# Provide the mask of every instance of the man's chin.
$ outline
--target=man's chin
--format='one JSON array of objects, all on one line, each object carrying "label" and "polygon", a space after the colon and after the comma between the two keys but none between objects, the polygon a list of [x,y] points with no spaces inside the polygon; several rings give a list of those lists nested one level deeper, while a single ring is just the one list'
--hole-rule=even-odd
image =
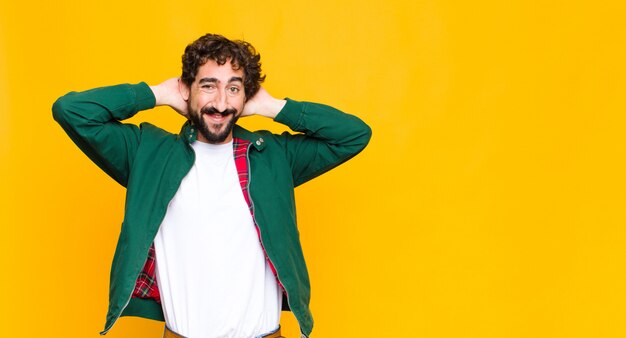
[{"label": "man's chin", "polygon": [[235,123],[230,124],[230,120],[225,123],[218,125],[212,124],[208,125],[206,129],[202,134],[208,143],[217,144],[225,142],[231,134]]},{"label": "man's chin", "polygon": [[202,137],[203,138],[198,140],[200,141],[211,144],[220,144],[225,142],[228,137],[230,133],[224,134],[219,134],[209,133],[211,132],[206,133],[202,132],[204,133],[201,133]]}]

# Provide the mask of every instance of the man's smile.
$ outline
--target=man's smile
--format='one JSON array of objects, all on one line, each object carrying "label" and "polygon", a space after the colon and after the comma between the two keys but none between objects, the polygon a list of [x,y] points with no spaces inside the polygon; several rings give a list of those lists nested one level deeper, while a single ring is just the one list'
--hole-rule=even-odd
[{"label": "man's smile", "polygon": [[216,109],[212,107],[208,107],[210,108],[204,108],[200,111],[202,116],[207,116],[209,121],[215,124],[220,124],[224,122],[229,119],[228,118],[230,115],[234,116],[236,112],[236,110],[231,108],[220,112]]}]

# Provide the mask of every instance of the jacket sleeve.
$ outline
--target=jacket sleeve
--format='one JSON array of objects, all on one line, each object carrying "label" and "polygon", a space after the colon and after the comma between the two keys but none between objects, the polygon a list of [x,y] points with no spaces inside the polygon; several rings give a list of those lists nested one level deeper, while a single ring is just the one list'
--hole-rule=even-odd
[{"label": "jacket sleeve", "polygon": [[119,121],[132,117],[139,111],[155,107],[155,97],[147,84],[141,83],[136,85],[127,84],[98,88],[82,92],[71,92],[59,98],[52,106],[53,117],[61,126],[76,145],[98,166],[121,185],[126,186],[133,159],[139,144],[139,128],[131,124],[124,124]]},{"label": "jacket sleeve", "polygon": [[283,140],[287,158],[290,161],[295,187],[335,167],[348,160],[363,150],[371,138],[371,128],[361,120],[355,116],[344,113],[336,109],[326,105],[308,102],[300,102],[288,99],[282,111],[274,118],[276,122],[282,123],[301,134],[292,135],[288,133],[283,134]]}]

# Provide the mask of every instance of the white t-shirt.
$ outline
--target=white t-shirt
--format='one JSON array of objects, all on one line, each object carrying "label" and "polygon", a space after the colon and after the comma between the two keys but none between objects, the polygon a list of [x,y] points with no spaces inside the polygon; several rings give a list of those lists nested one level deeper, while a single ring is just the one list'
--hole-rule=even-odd
[{"label": "white t-shirt", "polygon": [[189,338],[234,337],[255,337],[274,331],[279,325],[282,302],[282,294],[264,254],[247,204],[243,196],[233,156],[233,144],[213,145],[197,141],[192,144],[197,159],[168,206],[167,212],[155,239],[157,269],[156,273],[166,324],[172,331]]}]

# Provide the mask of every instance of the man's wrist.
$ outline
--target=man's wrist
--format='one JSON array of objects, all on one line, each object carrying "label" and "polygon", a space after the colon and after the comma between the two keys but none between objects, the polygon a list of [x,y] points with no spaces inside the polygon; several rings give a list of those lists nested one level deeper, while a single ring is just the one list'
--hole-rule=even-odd
[{"label": "man's wrist", "polygon": [[302,118],[302,114],[304,110],[303,102],[296,101],[286,98],[286,104],[280,112],[274,119],[275,122],[283,124],[287,126],[293,130],[297,130],[299,128],[299,124]]},{"label": "man's wrist", "polygon": [[272,99],[267,105],[267,113],[265,116],[273,119],[281,112],[285,105],[286,105],[287,101],[283,99]]},{"label": "man's wrist", "polygon": [[153,92],[148,84],[144,82],[140,82],[140,83],[130,86],[133,92],[134,92],[134,96],[136,101],[136,110],[141,111],[151,109],[155,107],[155,97]]},{"label": "man's wrist", "polygon": [[162,103],[163,97],[163,96],[161,92],[161,86],[157,85],[153,85],[155,86],[149,86],[155,98],[155,105],[158,106],[166,105],[163,101]]}]

